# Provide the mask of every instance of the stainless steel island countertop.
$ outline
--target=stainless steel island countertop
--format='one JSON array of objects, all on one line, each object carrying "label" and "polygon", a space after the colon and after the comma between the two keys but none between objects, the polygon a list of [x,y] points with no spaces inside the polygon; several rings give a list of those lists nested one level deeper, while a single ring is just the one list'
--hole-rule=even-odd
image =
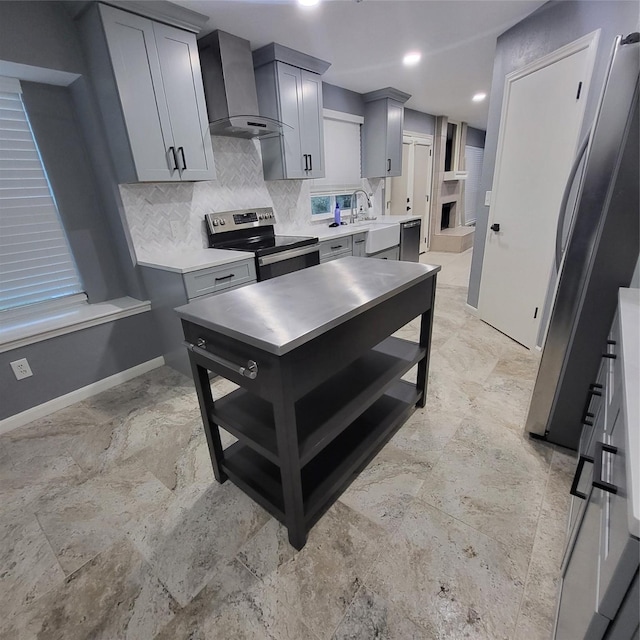
[{"label": "stainless steel island countertop", "polygon": [[399,293],[421,281],[432,277],[440,270],[440,266],[353,257],[343,258],[190,303],[175,310],[181,318],[280,356]]}]

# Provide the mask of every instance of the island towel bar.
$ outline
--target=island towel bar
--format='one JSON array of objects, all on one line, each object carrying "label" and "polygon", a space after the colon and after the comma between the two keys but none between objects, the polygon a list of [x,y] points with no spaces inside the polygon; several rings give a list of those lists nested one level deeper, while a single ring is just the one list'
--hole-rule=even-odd
[{"label": "island towel bar", "polygon": [[205,341],[203,340],[201,345],[195,345],[187,341],[183,343],[189,350],[211,360],[236,372],[250,379],[255,379],[258,374],[258,366],[256,362],[250,359],[245,366],[239,365],[223,358],[215,355],[203,348]]}]

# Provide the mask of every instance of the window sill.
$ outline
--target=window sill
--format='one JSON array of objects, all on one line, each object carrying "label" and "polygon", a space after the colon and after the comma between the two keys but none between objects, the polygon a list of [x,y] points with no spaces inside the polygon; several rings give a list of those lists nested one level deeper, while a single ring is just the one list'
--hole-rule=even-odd
[{"label": "window sill", "polygon": [[127,296],[109,301],[95,304],[82,303],[66,309],[50,310],[34,313],[31,317],[7,321],[3,321],[0,330],[0,353],[1,353],[66,334],[149,311],[151,307],[150,301],[141,301]]}]

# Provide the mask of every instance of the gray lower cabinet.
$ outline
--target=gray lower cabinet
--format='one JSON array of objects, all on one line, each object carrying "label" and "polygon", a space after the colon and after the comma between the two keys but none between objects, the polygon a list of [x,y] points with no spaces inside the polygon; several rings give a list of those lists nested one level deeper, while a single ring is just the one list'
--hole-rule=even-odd
[{"label": "gray lower cabinet", "polygon": [[366,232],[364,233],[354,234],[352,238],[353,250],[352,255],[358,257],[366,257],[365,245],[366,243]]},{"label": "gray lower cabinet", "polygon": [[320,73],[285,62],[279,58],[291,59],[317,70],[326,70],[330,64],[285,48],[270,46],[254,53],[255,75],[260,115],[284,122],[282,136],[269,136],[261,139],[264,180],[324,178],[324,148],[322,82]]},{"label": "gray lower cabinet", "polygon": [[563,563],[562,582],[555,633],[555,640],[631,640],[637,635],[639,622],[638,591],[638,574],[640,563],[640,545],[637,506],[632,506],[637,487],[630,483],[632,465],[640,464],[637,453],[629,450],[630,444],[629,430],[639,431],[638,417],[626,415],[630,408],[636,406],[629,398],[637,398],[639,361],[637,328],[640,323],[640,303],[636,299],[634,317],[623,304],[627,290],[621,290],[621,304],[606,345],[598,377],[590,386],[590,401],[585,409],[584,424],[579,451],[579,460],[571,491],[572,497],[568,542]]},{"label": "gray lower cabinet", "polygon": [[191,301],[214,295],[255,282],[256,276],[254,260],[251,258],[246,260],[189,272],[184,274],[153,267],[139,267],[147,293],[152,305],[152,314],[157,324],[162,342],[162,353],[167,365],[187,375],[192,375],[186,348],[183,345],[183,333],[180,321],[174,309]]},{"label": "gray lower cabinet", "polygon": [[322,263],[347,256],[353,255],[353,240],[352,236],[346,236],[336,239],[323,241],[319,243],[320,261]]},{"label": "gray lower cabinet", "polygon": [[369,255],[366,257],[373,258],[389,260],[399,260],[399,246],[395,246],[373,254],[367,254]]},{"label": "gray lower cabinet", "polygon": [[147,181],[191,181],[216,179],[196,38],[193,33],[106,5],[96,4],[79,17],[80,30],[90,74],[97,96],[118,181],[124,183]]},{"label": "gray lower cabinet", "polygon": [[375,177],[393,177],[402,175],[402,152],[404,109],[404,104],[411,96],[394,89],[390,88],[369,93],[364,95],[365,104],[364,121],[361,131],[362,163],[362,177],[368,178]]}]

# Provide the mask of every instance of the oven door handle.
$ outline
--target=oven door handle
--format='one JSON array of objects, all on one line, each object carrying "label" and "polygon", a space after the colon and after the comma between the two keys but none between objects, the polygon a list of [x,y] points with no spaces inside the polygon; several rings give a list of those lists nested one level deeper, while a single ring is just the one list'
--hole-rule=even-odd
[{"label": "oven door handle", "polygon": [[258,258],[258,266],[264,266],[290,259],[309,254],[315,252],[319,251],[318,243],[315,244],[271,254]]}]

